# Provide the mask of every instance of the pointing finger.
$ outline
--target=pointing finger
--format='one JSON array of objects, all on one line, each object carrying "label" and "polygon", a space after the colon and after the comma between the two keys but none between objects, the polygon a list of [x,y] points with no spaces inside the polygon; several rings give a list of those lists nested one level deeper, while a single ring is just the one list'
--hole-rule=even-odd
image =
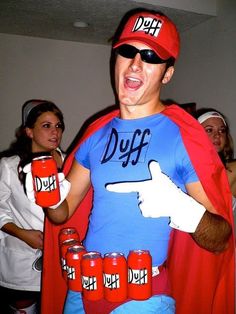
[{"label": "pointing finger", "polygon": [[142,182],[122,182],[124,183],[119,183],[107,184],[106,187],[107,190],[113,192],[126,193],[135,192],[139,192],[139,191],[141,187]]}]

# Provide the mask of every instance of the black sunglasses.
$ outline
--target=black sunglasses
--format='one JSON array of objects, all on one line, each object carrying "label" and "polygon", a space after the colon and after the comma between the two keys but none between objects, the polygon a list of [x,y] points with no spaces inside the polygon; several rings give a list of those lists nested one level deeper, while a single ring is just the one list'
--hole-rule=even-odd
[{"label": "black sunglasses", "polygon": [[144,49],[140,50],[133,46],[128,44],[124,44],[116,48],[116,53],[117,53],[123,57],[130,59],[133,59],[136,55],[138,53],[140,54],[141,58],[142,61],[147,63],[154,64],[159,64],[166,63],[167,61],[160,58],[153,50],[149,49]]}]

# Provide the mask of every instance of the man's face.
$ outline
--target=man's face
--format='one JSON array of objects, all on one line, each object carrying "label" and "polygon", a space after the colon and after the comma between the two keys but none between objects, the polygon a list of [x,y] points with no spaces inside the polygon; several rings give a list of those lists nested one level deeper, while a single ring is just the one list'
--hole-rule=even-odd
[{"label": "man's face", "polygon": [[[115,81],[117,94],[119,99],[120,105],[131,106],[140,106],[148,104],[156,104],[159,100],[160,88],[162,83],[164,83],[163,78],[164,72],[165,74],[166,64],[153,64],[142,61],[139,53],[137,53],[133,59],[125,58],[118,54],[117,57],[115,67]],[[146,45],[141,43],[135,42],[128,43],[140,50],[143,49],[151,49]]]}]

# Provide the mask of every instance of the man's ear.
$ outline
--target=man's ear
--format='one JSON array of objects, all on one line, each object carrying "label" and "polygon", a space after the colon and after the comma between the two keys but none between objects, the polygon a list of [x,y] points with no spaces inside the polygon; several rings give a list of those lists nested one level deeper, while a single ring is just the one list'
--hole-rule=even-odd
[{"label": "man's ear", "polygon": [[29,137],[31,140],[33,137],[33,133],[31,128],[26,127],[25,130],[25,132],[28,138]]},{"label": "man's ear", "polygon": [[168,83],[171,79],[174,73],[174,68],[175,67],[172,66],[168,67],[163,77],[162,82],[164,84]]}]

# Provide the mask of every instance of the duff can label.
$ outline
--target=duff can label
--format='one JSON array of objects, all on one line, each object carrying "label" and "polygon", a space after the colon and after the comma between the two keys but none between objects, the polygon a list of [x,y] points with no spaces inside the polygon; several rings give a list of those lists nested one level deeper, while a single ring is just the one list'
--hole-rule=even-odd
[{"label": "duff can label", "polygon": [[82,257],[81,264],[82,286],[82,292],[84,297],[88,300],[95,301],[103,298],[103,263],[101,255],[99,252],[87,252],[89,253],[85,253]]},{"label": "duff can label", "polygon": [[40,156],[42,157],[37,157],[32,160],[32,171],[33,183],[35,195],[35,203],[42,207],[47,207],[52,206],[56,204],[60,201],[60,192],[59,188],[58,175],[57,166],[55,160],[50,156]]},{"label": "duff can label", "polygon": [[67,281],[67,267],[66,256],[68,248],[74,246],[74,245],[78,245],[80,244],[77,240],[71,239],[67,240],[65,240],[60,246],[60,254],[61,266],[63,278]]},{"label": "duff can label", "polygon": [[113,253],[109,253],[105,254],[103,261],[104,283],[104,296],[107,301],[112,302],[121,302],[127,299],[127,284],[128,276],[127,263],[125,258],[122,253],[115,252]]},{"label": "duff can label", "polygon": [[82,257],[86,252],[85,248],[83,246],[79,245],[73,245],[67,249],[66,258],[67,271],[67,275],[68,281],[67,281],[69,289],[75,291],[82,292],[81,270],[81,261]]},{"label": "duff can label", "polygon": [[152,295],[152,259],[150,254],[148,250],[134,250],[129,253],[127,262],[128,264],[128,294],[129,298],[136,300],[144,300],[150,298]]}]

